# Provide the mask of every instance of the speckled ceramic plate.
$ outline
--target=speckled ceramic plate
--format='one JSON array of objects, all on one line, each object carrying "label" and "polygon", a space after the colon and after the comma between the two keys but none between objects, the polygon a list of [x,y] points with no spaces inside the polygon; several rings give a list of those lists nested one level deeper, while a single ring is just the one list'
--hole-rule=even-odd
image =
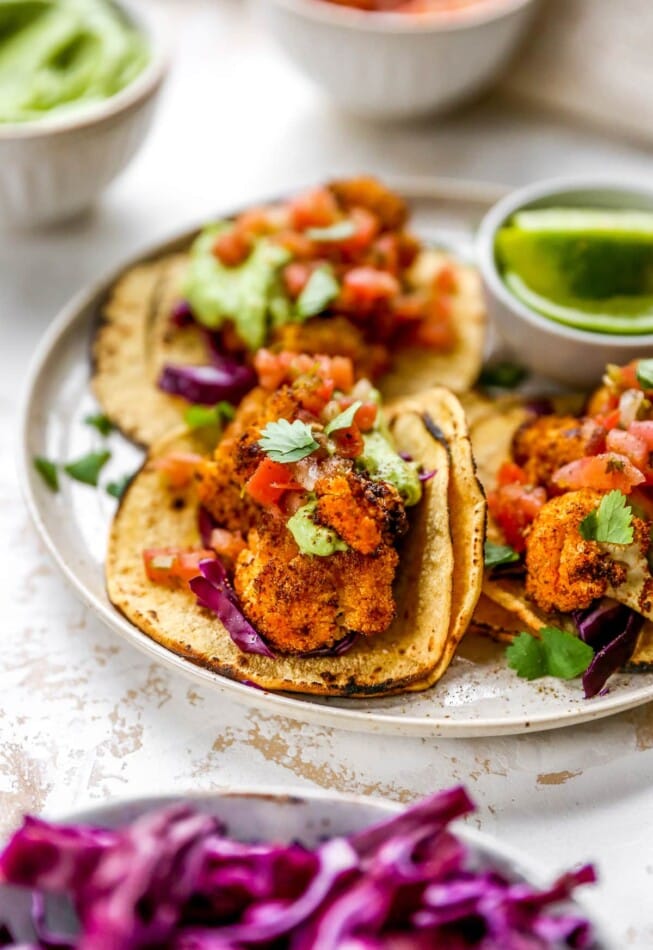
[{"label": "speckled ceramic plate", "polygon": [[[22,423],[21,479],[36,527],[71,585],[107,625],[150,656],[197,681],[230,694],[234,700],[299,719],[359,730],[428,736],[487,736],[559,727],[598,718],[653,700],[653,673],[613,677],[608,695],[585,701],[579,683],[547,679],[532,683],[521,680],[505,666],[502,648],[474,637],[464,641],[444,678],[430,691],[393,697],[349,700],[270,693],[236,682],[202,668],[160,646],[127,621],[110,604],[104,587],[103,562],[108,528],[116,503],[105,494],[64,478],[58,495],[50,492],[33,469],[32,459],[37,456],[71,460],[89,451],[98,440],[82,419],[98,409],[89,388],[89,345],[94,316],[107,287],[117,278],[115,273],[77,296],[55,321],[37,353],[29,378]],[[412,201],[416,229],[426,238],[469,254],[471,233],[486,210],[503,192],[497,186],[433,180],[395,183]],[[116,433],[108,441],[113,456],[102,477],[109,479],[133,472],[141,462],[142,453]],[[142,255],[144,260],[188,243],[190,231]]]},{"label": "speckled ceramic plate", "polygon": [[[233,837],[242,841],[298,841],[312,848],[328,837],[351,834],[401,811],[401,806],[391,801],[300,789],[248,789],[236,788],[203,794],[175,795],[120,800],[55,817],[59,820],[102,827],[117,827],[152,809],[181,801],[190,801],[201,810],[219,817]],[[514,881],[525,881],[540,887],[548,886],[560,869],[548,874],[512,849],[459,821],[454,824],[456,834],[468,847],[480,866],[492,866]],[[0,919],[10,925],[13,931],[28,940],[30,933],[30,895],[14,888],[0,888]],[[563,909],[591,920],[595,939],[589,950],[615,950],[616,945],[596,918],[590,888],[577,899],[566,904]],[[49,924],[64,931],[71,928],[70,911],[51,899],[48,905]]]}]

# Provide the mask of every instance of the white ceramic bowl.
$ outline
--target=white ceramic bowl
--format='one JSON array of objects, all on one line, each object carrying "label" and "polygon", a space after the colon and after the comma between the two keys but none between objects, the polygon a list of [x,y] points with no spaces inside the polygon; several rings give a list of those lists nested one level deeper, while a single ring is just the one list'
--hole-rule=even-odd
[{"label": "white ceramic bowl", "polygon": [[129,0],[120,0],[119,5],[148,40],[152,56],[143,71],[119,93],[97,104],[84,105],[65,113],[26,123],[0,123],[0,225],[26,228],[49,224],[69,218],[88,208],[108,184],[126,167],[145,139],[153,114],[155,102],[166,72],[168,59],[165,27],[159,15],[154,16],[147,6],[134,4]]},{"label": "white ceramic bowl", "polygon": [[515,212],[522,209],[561,206],[653,211],[653,183],[585,178],[562,178],[543,182],[514,191],[496,204],[483,219],[477,237],[477,261],[482,277],[489,314],[506,344],[520,362],[535,372],[574,388],[591,388],[599,383],[607,363],[624,364],[634,359],[653,355],[653,333],[632,336],[595,333],[562,325],[539,314],[518,299],[508,290],[497,268],[495,256],[495,237],[498,230]]},{"label": "white ceramic bowl", "polygon": [[526,29],[536,6],[536,0],[488,0],[452,16],[424,14],[378,13],[366,12],[317,0],[261,0],[272,33],[294,63],[319,85],[323,87],[338,104],[351,112],[371,118],[392,119],[417,116],[444,110],[476,94],[495,79],[508,60]]},{"label": "white ceramic bowl", "polygon": [[[350,834],[383,820],[402,810],[401,806],[391,801],[317,790],[270,788],[254,789],[236,788],[184,795],[162,795],[111,802],[66,815],[55,820],[105,827],[118,827],[153,809],[182,801],[190,801],[203,812],[217,816],[234,838],[244,841],[299,841],[309,847],[315,847],[327,837]],[[460,822],[453,825],[457,836],[466,843],[480,867],[493,866],[515,881],[524,880],[540,887],[548,886],[553,876],[545,874],[510,848]],[[30,935],[30,897],[21,889],[0,887],[0,921],[8,922],[18,936]],[[615,950],[616,946],[603,927],[596,924],[591,901],[580,890],[580,898],[569,904],[569,909],[592,920],[596,940],[589,950]],[[68,909],[52,898],[48,903],[48,915],[51,926],[69,929],[71,922]]]}]

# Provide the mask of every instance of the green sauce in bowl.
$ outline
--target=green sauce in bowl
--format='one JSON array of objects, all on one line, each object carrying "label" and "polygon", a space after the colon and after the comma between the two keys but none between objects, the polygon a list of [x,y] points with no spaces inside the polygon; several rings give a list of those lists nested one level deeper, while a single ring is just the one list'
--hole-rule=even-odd
[{"label": "green sauce in bowl", "polygon": [[505,284],[514,295],[531,309],[552,320],[579,329],[598,333],[632,335],[653,333],[653,212],[550,207],[519,211],[497,232],[495,244],[496,262]]},{"label": "green sauce in bowl", "polygon": [[30,122],[86,105],[106,100],[122,90],[140,74],[151,58],[147,40],[110,0],[0,0],[0,124]]}]

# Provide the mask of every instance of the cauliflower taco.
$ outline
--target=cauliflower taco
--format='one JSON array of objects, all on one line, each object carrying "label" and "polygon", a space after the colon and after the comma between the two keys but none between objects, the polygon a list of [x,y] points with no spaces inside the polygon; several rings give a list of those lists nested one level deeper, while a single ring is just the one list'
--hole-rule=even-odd
[{"label": "cauliflower taco", "polygon": [[408,209],[403,199],[372,178],[361,178],[333,183],[207,226],[190,246],[143,263],[126,272],[108,291],[93,342],[93,389],[105,412],[129,438],[149,446],[181,422],[189,404],[213,405],[224,399],[235,405],[256,382],[252,356],[262,349],[348,356],[358,372],[376,382],[388,399],[439,384],[460,392],[470,387],[479,373],[483,350],[485,318],[477,272],[443,252],[427,248],[407,229]]},{"label": "cauliflower taco", "polygon": [[356,379],[350,358],[281,352],[244,399],[220,435],[212,425],[177,429],[158,443],[124,495],[112,526],[106,568],[109,599],[138,628],[170,649],[224,675],[265,688],[330,695],[361,696],[427,688],[444,673],[471,618],[482,584],[485,501],[475,473],[464,413],[455,396],[440,387],[383,408],[380,395],[367,378]]},{"label": "cauliflower taco", "polygon": [[[519,643],[508,662],[529,679],[548,671],[566,678],[581,674],[587,697],[602,692],[610,675],[620,669],[648,669],[653,659],[653,584],[651,538],[653,520],[653,360],[643,359],[622,367],[609,365],[600,388],[575,412],[567,406],[509,400],[499,407],[472,395],[467,398],[472,439],[480,477],[487,492],[489,519],[485,579],[474,622],[476,628]],[[536,646],[526,639],[528,632],[536,634]],[[570,633],[580,642],[574,645]]]}]

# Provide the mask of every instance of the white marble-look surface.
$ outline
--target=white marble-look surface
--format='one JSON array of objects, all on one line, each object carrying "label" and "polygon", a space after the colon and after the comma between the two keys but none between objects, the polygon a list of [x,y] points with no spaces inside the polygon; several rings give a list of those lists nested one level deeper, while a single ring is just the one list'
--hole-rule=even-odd
[{"label": "white marble-look surface", "polygon": [[0,833],[10,828],[25,810],[64,811],[91,800],[171,789],[210,788],[231,783],[316,786],[410,799],[453,782],[466,782],[480,807],[474,822],[553,869],[584,859],[595,859],[602,875],[596,901],[618,936],[618,947],[652,948],[653,829],[650,782],[653,771],[653,707],[565,731],[487,740],[409,740],[340,732],[246,711],[157,667],[106,630],[69,592],[35,535],[22,502],[12,459],[19,395],[30,356],[54,313],[77,289],[148,242],[241,200],[336,173],[360,170],[415,175],[435,174],[518,183],[561,172],[652,173],[650,155],[543,117],[517,112],[498,100],[482,103],[451,119],[383,128],[338,115],[269,46],[237,0],[158,0],[174,16],[177,56],[157,123],[145,150],[90,217],[40,234],[0,234],[0,578],[2,631],[0,642]]}]

